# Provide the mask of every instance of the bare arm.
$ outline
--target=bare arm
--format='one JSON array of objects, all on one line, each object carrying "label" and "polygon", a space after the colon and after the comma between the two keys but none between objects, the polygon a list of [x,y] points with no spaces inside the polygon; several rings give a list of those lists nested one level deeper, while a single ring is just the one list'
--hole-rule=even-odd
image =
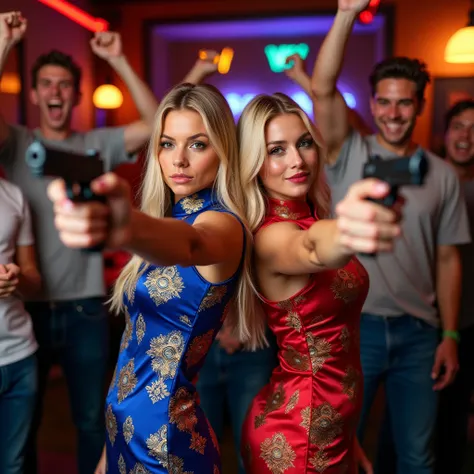
[{"label": "bare arm", "polygon": [[205,50],[205,58],[198,58],[194,65],[188,73],[183,80],[184,83],[199,84],[203,83],[206,78],[214,74],[217,70],[217,64],[215,61],[215,59],[218,55],[217,51],[211,50]]},{"label": "bare arm", "polygon": [[302,230],[291,222],[283,222],[271,225],[258,232],[255,239],[255,250],[257,257],[272,274],[299,275],[318,272],[325,269],[343,267],[355,252],[377,252],[390,251],[393,246],[393,239],[400,234],[397,210],[386,208],[368,201],[368,197],[375,198],[382,197],[388,193],[387,185],[367,178],[352,185],[346,196],[336,207],[337,220],[321,220],[315,223],[307,230]]},{"label": "bare arm", "polygon": [[[462,274],[460,256],[457,247],[449,245],[440,245],[437,249],[437,278],[436,285],[437,297],[442,325],[444,331],[456,331],[458,327],[458,316],[460,304],[461,272]],[[441,390],[450,384],[454,379],[458,370],[458,349],[456,340],[449,336],[443,338],[436,351],[434,364],[432,372],[432,377],[437,381],[434,385],[434,390]],[[443,366],[445,370],[441,373]]]},{"label": "bare arm", "polygon": [[160,265],[200,266],[199,272],[210,281],[217,282],[229,277],[236,271],[243,251],[243,234],[242,227],[235,217],[228,214],[215,212],[203,212],[196,220],[192,226],[183,221],[170,218],[155,218],[136,210],[132,210],[130,184],[111,172],[90,183],[94,192],[107,197],[107,205],[96,202],[81,204],[68,201],[64,184],[61,180],[56,180],[49,185],[48,192],[50,198],[54,203],[55,223],[60,233],[60,238],[66,246],[73,248],[82,248],[93,247],[100,243],[104,243],[110,248],[122,248],[138,255],[150,262]]},{"label": "bare arm", "polygon": [[41,277],[37,268],[35,247],[32,245],[27,246],[17,246],[15,260],[20,270],[18,287],[17,288],[21,295],[28,297],[32,297],[39,292],[41,285]]},{"label": "bare arm", "polygon": [[344,55],[348,40],[358,13],[368,5],[369,0],[339,0],[339,7],[333,24],[321,47],[315,64],[311,81],[311,86],[314,97],[315,117],[328,150],[327,159],[330,164],[334,163],[345,140],[350,132],[348,109],[344,99],[337,88],[337,83],[342,67]]},{"label": "bare arm", "polygon": [[[3,74],[6,63],[10,52],[23,37],[27,28],[27,21],[24,19],[19,11],[0,14],[0,81]],[[9,128],[0,112],[0,149],[9,137]]]},{"label": "bare arm", "polygon": [[155,115],[158,105],[156,98],[148,86],[135,72],[122,52],[122,47],[120,35],[112,32],[102,32],[96,34],[91,40],[91,47],[95,54],[106,60],[122,79],[127,87],[141,116],[141,119],[128,125],[125,129],[124,135],[126,151],[130,153],[136,152],[149,140],[151,133]]},{"label": "bare arm", "polygon": [[437,297],[442,325],[444,330],[457,330],[458,326],[458,315],[460,306],[461,286],[461,262],[458,248],[455,246],[443,245],[438,247],[437,252],[437,278],[436,285]]}]

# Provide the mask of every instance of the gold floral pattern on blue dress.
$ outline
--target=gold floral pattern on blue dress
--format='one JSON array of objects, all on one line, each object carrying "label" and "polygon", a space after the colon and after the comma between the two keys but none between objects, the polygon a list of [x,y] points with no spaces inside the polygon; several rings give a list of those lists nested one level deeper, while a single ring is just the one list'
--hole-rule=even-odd
[{"label": "gold floral pattern on blue dress", "polygon": [[176,266],[172,266],[168,267],[158,267],[151,271],[150,271],[144,284],[148,290],[149,295],[156,305],[159,306],[169,301],[174,298],[180,298],[180,295],[184,288],[184,283]]},{"label": "gold floral pattern on blue dress", "polygon": [[119,403],[123,401],[134,389],[137,383],[137,378],[134,372],[134,359],[131,359],[120,371],[117,383],[118,387],[117,394],[117,398]]},{"label": "gold floral pattern on blue dress", "polygon": [[147,447],[149,450],[148,455],[153,457],[158,460],[161,465],[166,468],[168,467],[168,461],[167,438],[167,425],[163,425],[157,432],[149,436],[146,442]]},{"label": "gold floral pattern on blue dress", "polygon": [[138,344],[142,344],[141,343],[146,332],[146,325],[145,320],[142,314],[139,314],[136,324],[136,335]]},{"label": "gold floral pattern on blue dress", "polygon": [[128,416],[123,424],[123,435],[126,443],[129,444],[131,441],[133,437],[134,433],[134,429],[133,420],[131,416]]},{"label": "gold floral pattern on blue dress", "polygon": [[156,373],[160,374],[163,379],[169,379],[174,378],[184,350],[184,339],[182,333],[179,331],[175,330],[167,335],[162,335],[152,338],[150,342],[150,349],[146,352],[152,359],[152,368]]}]

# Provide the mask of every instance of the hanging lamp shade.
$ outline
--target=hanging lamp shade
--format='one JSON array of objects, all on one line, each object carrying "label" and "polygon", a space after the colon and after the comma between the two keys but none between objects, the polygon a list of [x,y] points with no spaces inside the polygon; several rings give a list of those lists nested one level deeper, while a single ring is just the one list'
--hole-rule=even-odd
[{"label": "hanging lamp shade", "polygon": [[120,90],[115,86],[111,84],[103,84],[97,88],[94,92],[93,97],[93,102],[96,108],[103,109],[117,109],[122,105],[123,101],[123,96]]},{"label": "hanging lamp shade", "polygon": [[449,63],[474,63],[474,9],[471,8],[470,15],[470,20],[468,26],[462,28],[455,32],[448,42],[445,49],[445,61]]}]

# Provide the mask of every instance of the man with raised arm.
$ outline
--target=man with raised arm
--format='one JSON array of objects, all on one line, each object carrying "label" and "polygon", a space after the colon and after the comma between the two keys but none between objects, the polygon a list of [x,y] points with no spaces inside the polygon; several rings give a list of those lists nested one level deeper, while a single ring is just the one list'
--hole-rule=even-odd
[{"label": "man with raised arm", "polygon": [[[432,474],[434,463],[432,440],[436,420],[437,392],[452,382],[458,368],[457,349],[457,334],[461,271],[459,252],[456,246],[470,241],[465,205],[461,196],[459,181],[450,166],[426,150],[422,150],[429,162],[429,170],[424,187],[406,187],[400,192],[406,201],[402,238],[397,242],[393,253],[360,258],[369,273],[371,283],[361,322],[361,356],[364,375],[364,399],[359,432],[361,438],[378,385],[384,381],[398,461],[397,470],[398,474]],[[378,155],[383,159],[399,156],[409,156],[421,149],[411,138],[417,118],[423,111],[425,88],[430,79],[425,64],[418,60],[402,57],[390,58],[376,65],[370,77],[371,88],[370,107],[377,130],[374,135],[363,137],[350,126],[346,106],[336,86],[341,70],[346,46],[358,14],[369,5],[369,0],[339,0],[335,20],[320,50],[314,69],[311,86],[314,97],[316,119],[327,146],[327,174],[332,190],[335,207],[351,184],[360,179],[363,165],[371,155]],[[439,343],[439,326],[443,337]]]},{"label": "man with raised arm", "polygon": [[[59,51],[53,51],[38,57],[32,69],[32,87],[29,98],[38,107],[40,115],[40,127],[34,130],[5,123],[0,114],[0,164],[4,169],[8,180],[20,187],[31,207],[38,252],[40,272],[43,278],[43,291],[28,302],[27,307],[33,319],[35,334],[40,347],[38,352],[39,394],[27,456],[27,474],[36,473],[36,434],[40,424],[42,403],[49,371],[53,361],[60,361],[68,384],[73,419],[77,429],[79,474],[92,474],[100,456],[104,440],[103,404],[108,352],[108,324],[107,313],[103,304],[105,295],[102,254],[72,250],[61,244],[54,226],[52,206],[45,192],[49,180],[32,177],[25,161],[25,151],[35,138],[50,146],[77,153],[85,153],[93,148],[99,152],[108,170],[131,161],[133,156],[149,139],[152,123],[157,106],[156,99],[144,82],[140,80],[122,53],[121,38],[117,33],[101,32],[92,37],[91,46],[94,53],[108,62],[123,80],[129,89],[141,116],[140,120],[123,127],[96,129],[83,133],[74,131],[71,127],[72,112],[81,99],[81,70],[71,57]],[[27,22],[20,12],[0,13],[0,78],[8,55],[17,42],[21,40],[27,29]]]}]

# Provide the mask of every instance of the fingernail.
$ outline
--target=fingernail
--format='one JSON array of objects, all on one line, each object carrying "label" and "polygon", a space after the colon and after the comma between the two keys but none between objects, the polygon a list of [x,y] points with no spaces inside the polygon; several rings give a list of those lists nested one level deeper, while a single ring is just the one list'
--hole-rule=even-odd
[{"label": "fingernail", "polygon": [[72,209],[73,207],[73,203],[69,199],[65,199],[62,203],[62,205],[63,209],[68,210]]},{"label": "fingernail", "polygon": [[388,190],[388,186],[387,184],[383,182],[380,182],[376,184],[376,191],[381,192],[386,191]]}]

